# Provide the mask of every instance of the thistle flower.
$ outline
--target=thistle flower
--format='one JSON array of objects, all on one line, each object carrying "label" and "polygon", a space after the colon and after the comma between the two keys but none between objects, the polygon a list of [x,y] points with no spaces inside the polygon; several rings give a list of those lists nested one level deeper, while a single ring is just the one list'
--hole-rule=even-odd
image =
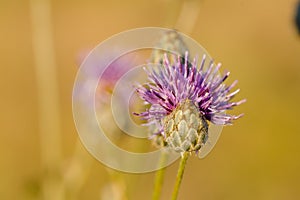
[{"label": "thistle flower", "polygon": [[179,33],[175,30],[169,30],[171,31],[166,31],[162,36],[159,41],[156,45],[157,49],[154,49],[152,52],[150,59],[151,62],[156,63],[162,63],[163,61],[164,56],[164,52],[168,51],[169,52],[177,52],[178,54],[183,56],[188,49]]},{"label": "thistle flower", "polygon": [[245,99],[238,102],[231,102],[232,98],[239,92],[239,88],[235,92],[230,92],[232,88],[236,85],[237,81],[234,81],[231,85],[227,86],[223,83],[229,77],[229,72],[224,73],[223,77],[217,73],[222,64],[214,65],[213,61],[210,62],[207,70],[204,69],[206,58],[204,54],[198,70],[196,58],[192,63],[188,63],[188,54],[186,51],[184,59],[178,55],[177,61],[172,66],[166,54],[161,67],[157,70],[153,70],[145,69],[150,82],[143,86],[139,86],[136,91],[140,97],[144,100],[146,104],[150,104],[150,108],[139,114],[135,114],[148,121],[147,125],[156,126],[156,131],[151,136],[157,145],[170,147],[178,152],[198,152],[208,139],[208,128],[210,123],[218,125],[227,125],[232,124],[233,120],[239,119],[242,115],[230,115],[225,113],[225,111],[243,103]]}]

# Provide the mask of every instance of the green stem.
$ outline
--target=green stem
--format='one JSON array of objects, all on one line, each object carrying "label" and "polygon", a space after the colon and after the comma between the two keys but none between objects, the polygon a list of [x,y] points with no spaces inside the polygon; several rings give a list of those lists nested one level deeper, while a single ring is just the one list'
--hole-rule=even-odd
[{"label": "green stem", "polygon": [[172,200],[176,200],[177,199],[180,186],[182,180],[185,167],[189,154],[190,153],[186,152],[182,155],[181,159],[177,175],[176,180],[176,181],[172,195]]},{"label": "green stem", "polygon": [[161,168],[158,170],[157,171],[155,177],[154,189],[153,193],[152,200],[159,200],[159,196],[160,198],[163,182],[163,180],[165,172],[165,167],[162,167],[165,163],[167,157],[167,153],[166,152],[162,152],[160,160],[160,164],[159,165]]}]

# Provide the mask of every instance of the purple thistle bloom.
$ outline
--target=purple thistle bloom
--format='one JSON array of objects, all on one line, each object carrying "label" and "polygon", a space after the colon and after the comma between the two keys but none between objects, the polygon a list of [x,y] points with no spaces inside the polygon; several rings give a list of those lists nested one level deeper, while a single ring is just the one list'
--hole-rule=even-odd
[{"label": "purple thistle bloom", "polygon": [[[172,66],[166,54],[162,65],[159,70],[146,70],[150,83],[137,87],[137,93],[145,102],[151,105],[149,109],[137,115],[143,119],[148,121],[148,125],[155,124],[157,131],[154,135],[163,140],[157,143],[164,146],[169,145],[173,147],[178,151],[198,151],[208,138],[208,122],[218,125],[227,125],[232,124],[233,120],[239,119],[242,115],[229,115],[224,112],[230,109],[245,102],[245,99],[237,102],[231,102],[232,98],[239,92],[239,88],[233,92],[229,92],[238,83],[235,80],[231,85],[227,86],[223,82],[230,76],[228,71],[222,77],[217,73],[222,64],[214,65],[213,61],[210,62],[207,71],[204,68],[206,58],[205,54],[200,64],[200,69],[197,69],[197,62],[195,58],[192,64],[188,62],[188,54],[186,51],[185,58],[178,58]],[[183,119],[184,123],[181,123]],[[184,144],[186,142],[189,144]]]}]

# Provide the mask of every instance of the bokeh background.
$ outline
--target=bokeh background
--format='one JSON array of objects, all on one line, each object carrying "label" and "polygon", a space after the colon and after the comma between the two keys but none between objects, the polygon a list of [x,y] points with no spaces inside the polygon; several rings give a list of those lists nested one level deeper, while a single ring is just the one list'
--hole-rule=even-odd
[{"label": "bokeh background", "polygon": [[[140,174],[121,174],[108,169],[92,157],[79,142],[72,116],[72,89],[79,63],[81,53],[90,49],[113,34],[133,28],[151,26],[174,28],[189,35],[205,47],[215,60],[223,63],[223,68],[231,71],[230,82],[238,78],[241,91],[238,98],[247,98],[247,103],[236,109],[234,113],[244,112],[245,116],[232,126],[224,128],[222,135],[213,151],[204,159],[200,160],[195,157],[189,159],[178,199],[205,200],[230,199],[259,199],[263,200],[300,199],[300,130],[299,126],[300,78],[300,37],[294,24],[297,0],[260,1],[232,0],[202,0],[198,1],[186,0],[120,1],[67,0],[63,1],[53,0],[1,0],[0,5],[0,41],[1,69],[0,89],[1,93],[0,104],[1,137],[0,142],[0,199],[135,199],[151,199],[154,173]],[[175,179],[178,161],[167,168],[162,199],[169,199]]]}]

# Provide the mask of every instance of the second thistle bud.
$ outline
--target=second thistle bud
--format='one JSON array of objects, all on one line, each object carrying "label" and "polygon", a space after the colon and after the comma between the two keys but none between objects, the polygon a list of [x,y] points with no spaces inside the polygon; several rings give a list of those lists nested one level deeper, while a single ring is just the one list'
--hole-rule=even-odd
[{"label": "second thistle bud", "polygon": [[169,146],[177,152],[184,152],[188,151],[190,152],[194,151],[198,151],[205,143],[208,137],[208,124],[206,120],[201,115],[199,111],[196,106],[191,101],[187,100],[179,105],[177,107],[174,111],[165,117],[163,121],[164,127],[165,140],[168,146]]}]

